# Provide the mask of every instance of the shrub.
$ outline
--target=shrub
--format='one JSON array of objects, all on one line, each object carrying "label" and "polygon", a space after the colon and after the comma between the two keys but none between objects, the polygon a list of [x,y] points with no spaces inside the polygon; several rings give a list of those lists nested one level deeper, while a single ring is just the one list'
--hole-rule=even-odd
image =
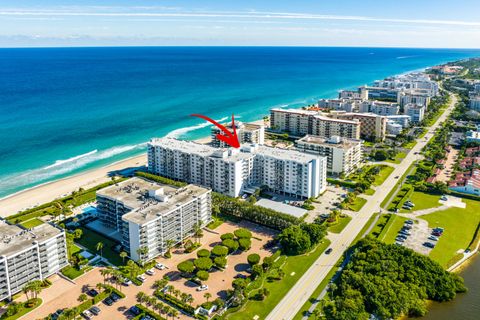
[{"label": "shrub", "polygon": [[207,257],[207,258],[210,257],[210,251],[206,249],[202,249],[197,252],[197,256],[198,258]]},{"label": "shrub", "polygon": [[228,253],[228,248],[222,245],[215,245],[211,252],[214,255],[218,257],[223,257],[227,255]]},{"label": "shrub", "polygon": [[199,271],[198,271],[196,275],[198,279],[202,280],[200,281],[204,281],[208,280],[209,276],[209,273],[207,271],[201,270]]},{"label": "shrub", "polygon": [[234,234],[232,233],[224,233],[226,234],[222,234],[220,237],[222,241],[228,239],[234,239]]},{"label": "shrub", "polygon": [[195,266],[193,262],[191,260],[187,260],[182,262],[177,265],[177,269],[182,273],[187,274],[193,273],[194,269],[195,271]]},{"label": "shrub", "polygon": [[250,239],[252,237],[252,233],[248,230],[244,228],[240,228],[236,230],[235,229],[234,234],[235,236],[240,239],[242,238],[246,238]]},{"label": "shrub", "polygon": [[195,260],[194,261],[194,265],[200,270],[209,270],[213,265],[213,263],[211,259],[206,257],[202,257]]},{"label": "shrub", "polygon": [[251,240],[247,238],[240,238],[238,241],[239,249],[243,251],[246,251],[250,249],[251,247]]},{"label": "shrub", "polygon": [[248,263],[252,266],[258,264],[260,261],[260,256],[258,254],[254,253],[252,254],[250,254],[247,258]]},{"label": "shrub", "polygon": [[232,283],[233,288],[237,289],[242,290],[247,286],[247,282],[246,280],[242,278],[237,278],[239,279],[234,279]]},{"label": "shrub", "polygon": [[226,267],[227,263],[227,259],[225,257],[219,256],[214,258],[214,262],[215,266],[216,266],[223,269],[224,268]]},{"label": "shrub", "polygon": [[224,246],[228,248],[229,253],[233,253],[234,252],[238,249],[239,245],[238,242],[232,239],[225,239],[227,240],[223,240],[222,243]]}]

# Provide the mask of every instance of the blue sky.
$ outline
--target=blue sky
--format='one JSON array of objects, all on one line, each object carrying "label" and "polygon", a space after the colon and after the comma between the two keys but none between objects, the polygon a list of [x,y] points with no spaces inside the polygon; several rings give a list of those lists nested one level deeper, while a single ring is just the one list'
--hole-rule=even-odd
[{"label": "blue sky", "polygon": [[0,0],[0,47],[35,46],[90,46],[113,45],[279,45],[302,46],[362,46],[419,47],[480,48],[480,0],[467,0],[450,1],[434,0],[333,1],[271,0],[258,1],[244,0],[190,1],[124,0],[113,1],[19,0]]}]

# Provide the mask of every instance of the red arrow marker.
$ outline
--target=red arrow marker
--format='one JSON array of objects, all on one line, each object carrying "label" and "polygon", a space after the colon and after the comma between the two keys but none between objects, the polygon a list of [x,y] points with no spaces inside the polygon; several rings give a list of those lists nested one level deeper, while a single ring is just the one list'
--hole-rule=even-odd
[{"label": "red arrow marker", "polygon": [[234,116],[232,113],[232,122],[233,134],[224,126],[214,120],[203,115],[197,114],[191,114],[191,116],[193,116],[201,118],[213,124],[223,131],[224,134],[217,134],[216,137],[220,140],[235,148],[240,148],[240,144],[236,133],[236,129],[234,121]]}]

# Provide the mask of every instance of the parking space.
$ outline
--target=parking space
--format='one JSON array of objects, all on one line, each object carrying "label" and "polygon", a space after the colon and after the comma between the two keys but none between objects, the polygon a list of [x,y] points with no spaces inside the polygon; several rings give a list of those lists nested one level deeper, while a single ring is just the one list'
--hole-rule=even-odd
[{"label": "parking space", "polygon": [[410,219],[405,221],[405,223],[400,230],[398,230],[397,236],[395,240],[397,245],[401,245],[411,249],[419,253],[424,255],[428,255],[435,246],[437,242],[443,233],[443,229],[433,229],[428,227],[428,222],[422,219],[410,220]]},{"label": "parking space", "polygon": [[312,203],[315,208],[308,212],[308,217],[304,220],[307,222],[314,222],[315,218],[321,215],[325,215],[329,214],[333,210],[338,209],[338,205],[342,202],[348,191],[341,187],[336,186],[332,185],[327,186],[327,190]]}]

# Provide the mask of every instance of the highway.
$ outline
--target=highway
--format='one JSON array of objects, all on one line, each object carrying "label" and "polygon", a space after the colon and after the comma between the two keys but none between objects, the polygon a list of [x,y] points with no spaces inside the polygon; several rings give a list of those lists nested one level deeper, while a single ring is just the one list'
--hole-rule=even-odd
[{"label": "highway", "polygon": [[407,155],[400,164],[396,165],[394,170],[381,186],[377,187],[376,192],[357,214],[353,216],[351,221],[340,234],[327,236],[332,242],[330,247],[334,250],[328,255],[322,254],[290,290],[266,318],[268,320],[290,320],[295,316],[341,257],[343,253],[352,243],[374,212],[379,212],[381,203],[395,186],[398,180],[407,170],[411,164],[418,160],[422,159],[421,151],[428,142],[433,136],[435,131],[447,118],[453,110],[457,100],[456,96],[451,95],[451,101],[449,106],[437,120],[428,130],[424,137],[418,140],[416,144]]}]

